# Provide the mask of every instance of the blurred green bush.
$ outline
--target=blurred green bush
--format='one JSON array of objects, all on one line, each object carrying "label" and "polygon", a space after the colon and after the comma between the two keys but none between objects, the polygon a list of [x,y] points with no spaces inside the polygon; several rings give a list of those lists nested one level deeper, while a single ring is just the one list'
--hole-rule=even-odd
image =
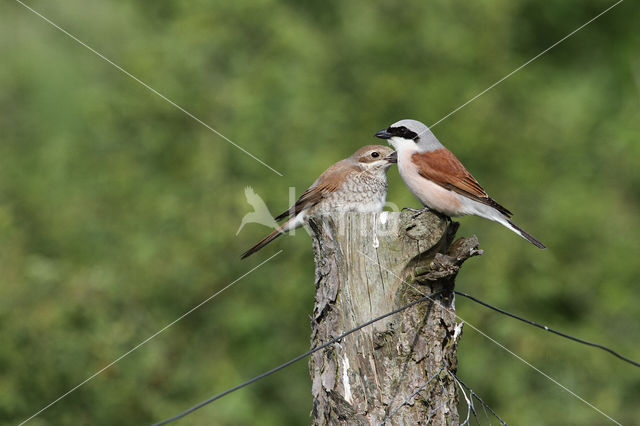
[{"label": "blurred green bush", "polygon": [[[378,143],[372,133],[398,119],[410,117],[433,123],[613,3],[596,1],[391,2],[198,1],[136,2],[129,0],[48,2],[37,0],[30,5],[285,175],[276,175],[19,5],[8,1],[0,15],[0,130],[0,423],[17,424],[278,250],[285,252],[32,420],[30,425],[144,424],[163,419],[306,350],[314,292],[311,242],[305,232],[279,241],[249,261],[239,261],[239,254],[268,231],[260,225],[248,225],[235,237],[242,216],[249,211],[243,188],[251,185],[275,214],[287,207],[289,185],[302,192],[327,166],[365,144]],[[457,284],[460,289],[551,326],[608,345],[633,358],[640,359],[640,239],[640,34],[637,30],[638,4],[625,2],[488,93],[436,126],[435,133],[468,167],[492,196],[516,213],[514,220],[550,247],[546,252],[537,250],[499,225],[475,218],[462,219],[461,235],[477,234],[486,253],[465,266]],[[640,419],[640,380],[637,371],[607,355],[534,330],[459,299],[459,314],[625,425]],[[467,327],[461,344],[459,375],[507,421],[514,424],[605,424],[606,419]],[[192,414],[184,424],[273,425],[309,423],[311,396],[307,365],[303,362]],[[418,206],[392,169],[389,202]]]}]

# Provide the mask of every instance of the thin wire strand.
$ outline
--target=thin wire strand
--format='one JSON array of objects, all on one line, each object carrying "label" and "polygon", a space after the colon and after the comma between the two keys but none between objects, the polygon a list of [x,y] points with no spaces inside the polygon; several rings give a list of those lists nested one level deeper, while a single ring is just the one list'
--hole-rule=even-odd
[{"label": "thin wire strand", "polygon": [[165,101],[185,114],[241,151],[272,171],[278,175],[283,177],[283,174],[267,164],[241,146],[237,144],[221,133],[167,97],[114,62],[81,40],[58,25],[40,13],[24,3],[20,0],[15,1],[69,37],[73,40],[87,49],[141,85]]},{"label": "thin wire strand", "polygon": [[565,338],[588,346],[599,348],[636,367],[640,367],[640,363],[630,359],[618,353],[612,349],[603,345],[578,338],[556,330],[519,316],[506,311],[500,308],[491,305],[471,295],[458,291],[454,291],[455,294],[462,296],[502,314],[539,328]]},{"label": "thin wire strand", "polygon": [[[15,0],[21,5],[108,63],[199,123],[263,165],[279,175],[283,175],[243,148],[235,143],[200,119],[118,65],[55,23],[21,1]],[[558,45],[624,1],[620,0],[522,65],[431,125],[433,127],[469,104]],[[24,421],[20,425],[24,424],[114,364],[162,332],[233,284],[282,252],[280,251],[232,283],[150,337],[57,399]],[[471,324],[467,322],[472,328],[567,391],[615,423],[619,423],[560,383],[502,345]],[[622,356],[603,346],[572,337],[513,315],[503,311],[503,313],[575,341],[592,346],[599,347],[634,365],[639,366],[636,362]],[[312,350],[301,358],[292,360],[275,369],[263,374],[269,375],[313,353]],[[258,376],[237,388],[243,387],[263,377]],[[216,397],[201,404],[203,405],[227,394],[223,393]],[[196,406],[184,413],[184,415],[200,407]],[[160,424],[182,417],[179,415]],[[356,330],[345,333],[342,337]],[[423,299],[431,298],[426,295]],[[226,391],[229,393],[237,389]],[[465,321],[457,315],[461,321]],[[370,324],[364,324],[361,328]],[[460,294],[466,297],[469,295]]]},{"label": "thin wire strand", "polygon": [[19,424],[19,426],[23,425],[67,396],[109,368],[139,348],[166,330],[170,327],[208,302],[213,299],[239,281],[259,268],[284,251],[281,250],[239,277],[226,286],[203,301],[179,317],[175,320],[168,324],[152,335],[144,340],[128,351],[68,391],[47,405]]},{"label": "thin wire strand", "polygon": [[471,324],[466,322],[471,328],[503,349],[519,360],[533,369],[578,399],[596,411],[601,414],[612,422],[618,425],[622,426],[620,422],[617,421],[589,402],[575,393],[552,377],[542,371],[536,367],[532,364],[513,352],[496,340],[492,338]]},{"label": "thin wire strand", "polygon": [[[581,401],[614,423],[620,425],[620,423],[578,395],[549,375],[545,373],[523,358],[516,354],[494,339],[458,315],[455,311],[450,309],[451,308],[444,307],[444,309],[448,309],[453,314],[461,321],[467,324],[473,329],[527,365]],[[411,284],[406,281],[393,272],[378,263],[379,267],[384,269],[389,273],[422,294],[425,294]],[[371,261],[375,263],[376,261],[361,251],[359,251],[360,253]]]},{"label": "thin wire strand", "polygon": [[260,380],[289,366],[302,359],[339,341],[345,337],[357,331],[389,316],[396,314],[424,301],[428,300],[435,301],[432,297],[442,292],[436,292],[425,296],[399,308],[368,321],[344,333],[337,337],[332,339],[321,345],[298,356],[278,366],[242,383],[216,395],[190,408],[177,415],[170,418],[154,424],[154,426],[161,426],[181,418],[233,392]]},{"label": "thin wire strand", "polygon": [[624,1],[625,0],[620,0],[597,15],[593,18],[574,30],[570,33],[541,52],[514,70],[463,104],[450,112],[442,118],[430,126],[432,128],[460,110],[504,81],[552,49],[572,36],[597,19]]},{"label": "thin wire strand", "polygon": [[[386,314],[369,321],[353,329],[346,332],[322,345],[255,377],[208,399],[175,416],[153,425],[158,426],[166,424],[179,419],[197,410],[202,407],[231,393],[285,368],[294,363],[340,340],[346,336],[384,318],[406,309],[420,302],[427,300],[437,303],[433,296],[441,292],[434,293],[430,295],[425,295],[424,292],[417,288],[388,269],[384,267],[361,251],[358,251],[365,257],[418,292],[423,295],[423,297],[411,303]],[[445,307],[444,308],[449,310],[461,321],[465,323],[474,330],[516,358],[566,391],[570,394],[590,407],[614,423],[620,425],[620,423],[575,393],[552,377],[545,373],[523,358],[513,352],[496,340],[492,338],[472,324],[462,318],[454,311]]]},{"label": "thin wire strand", "polygon": [[[461,380],[452,372],[448,369],[445,370],[460,384],[469,391],[472,397],[474,397],[481,403],[482,407],[488,409],[498,420],[503,426],[507,426],[507,423],[499,417],[497,413],[487,404],[468,386]],[[486,410],[485,411],[486,416]],[[487,418],[489,421],[488,417]]]},{"label": "thin wire strand", "polygon": [[[464,389],[461,385],[456,379],[455,381],[463,395],[466,402],[467,408],[467,414],[466,418],[462,424],[459,426],[463,426],[469,423],[473,405],[472,398],[470,401]],[[473,410],[473,411],[475,415],[475,410]]]}]

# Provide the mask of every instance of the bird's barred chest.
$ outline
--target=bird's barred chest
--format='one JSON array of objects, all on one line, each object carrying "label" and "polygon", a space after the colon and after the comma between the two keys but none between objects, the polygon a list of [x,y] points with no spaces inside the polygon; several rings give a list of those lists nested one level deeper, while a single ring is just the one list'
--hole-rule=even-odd
[{"label": "bird's barred chest", "polygon": [[358,173],[351,178],[346,180],[338,189],[330,194],[320,203],[313,208],[313,214],[328,214],[334,212],[377,212],[381,211],[385,204],[388,184],[385,173],[374,175],[367,173]]}]

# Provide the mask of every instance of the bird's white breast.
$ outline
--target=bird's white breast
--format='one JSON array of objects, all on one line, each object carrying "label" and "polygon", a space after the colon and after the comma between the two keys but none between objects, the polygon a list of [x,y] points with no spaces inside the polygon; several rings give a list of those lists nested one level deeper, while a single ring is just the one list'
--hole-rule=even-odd
[{"label": "bird's white breast", "polygon": [[460,216],[468,214],[465,204],[466,199],[454,192],[446,189],[420,175],[417,167],[412,160],[412,155],[418,152],[417,148],[404,145],[398,145],[398,169],[401,177],[409,189],[422,204],[430,208],[440,212],[448,216]]}]

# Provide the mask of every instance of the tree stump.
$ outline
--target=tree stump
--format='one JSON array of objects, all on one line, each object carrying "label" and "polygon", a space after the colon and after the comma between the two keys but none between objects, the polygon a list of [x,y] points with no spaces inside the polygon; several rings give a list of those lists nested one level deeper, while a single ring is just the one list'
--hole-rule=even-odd
[{"label": "tree stump", "polygon": [[314,401],[312,415],[314,425],[444,424],[458,424],[456,384],[448,371],[455,373],[457,368],[457,344],[462,328],[456,321],[453,299],[454,279],[463,261],[480,253],[476,236],[459,239],[452,244],[458,224],[428,211],[415,217],[412,213],[383,212],[379,213],[349,213],[342,215],[311,218],[309,224],[312,233],[316,268],[315,276],[316,292],[314,311],[311,320],[311,346],[316,347],[357,326],[434,292],[431,299],[375,323],[312,355],[310,365]]}]

